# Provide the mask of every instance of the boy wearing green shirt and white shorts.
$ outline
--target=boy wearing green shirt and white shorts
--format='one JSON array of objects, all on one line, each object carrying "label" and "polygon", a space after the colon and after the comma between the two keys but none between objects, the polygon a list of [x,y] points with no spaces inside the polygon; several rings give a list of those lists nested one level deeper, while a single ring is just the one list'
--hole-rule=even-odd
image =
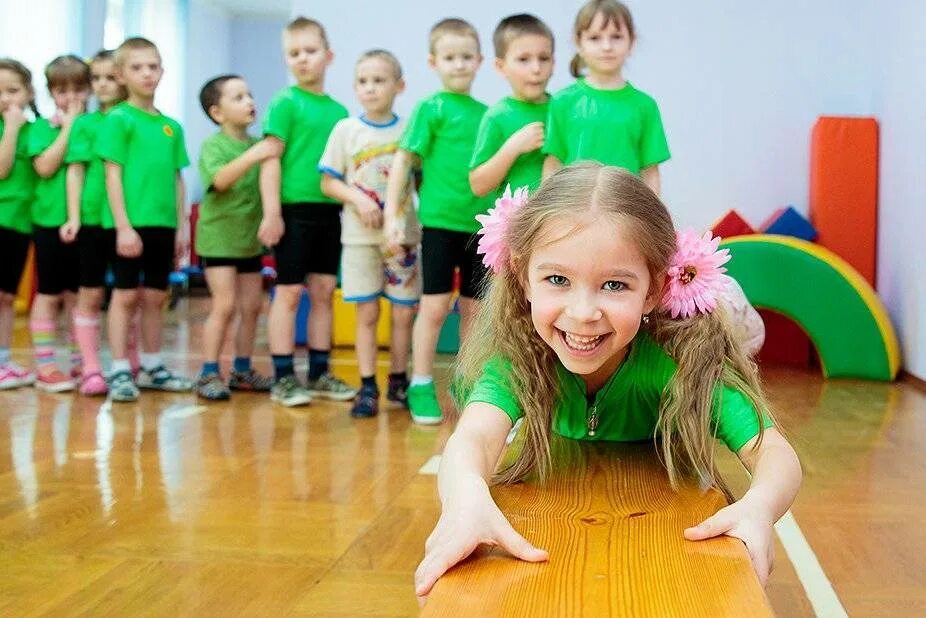
[{"label": "boy wearing green shirt and white shorts", "polygon": [[554,39],[551,30],[537,17],[527,14],[515,14],[501,20],[493,36],[496,69],[511,84],[512,94],[488,108],[481,122],[470,166],[470,185],[476,195],[495,194],[509,185],[513,191],[526,185],[532,194],[540,185],[544,156],[541,150],[544,140],[544,124],[547,118],[549,97],[546,87],[553,70]]},{"label": "boy wearing green shirt and white shorts", "polygon": [[[135,401],[139,395],[138,387],[168,391],[189,391],[192,385],[189,379],[174,374],[162,364],[161,352],[162,310],[167,298],[168,277],[185,246],[182,224],[185,217],[184,186],[180,170],[189,164],[182,128],[178,122],[160,113],[154,106],[155,92],[163,72],[160,55],[155,45],[146,39],[134,37],[123,42],[115,52],[116,69],[127,90],[127,100],[115,106],[103,119],[94,149],[104,163],[109,212],[104,211],[103,227],[116,230],[116,257],[114,261],[114,290],[109,310],[108,331],[112,360],[110,396],[113,401]],[[127,355],[127,342],[130,323],[137,305],[141,306],[142,343],[141,364],[136,383]]]},{"label": "boy wearing green shirt and white shorts", "polygon": [[453,18],[440,21],[431,29],[429,63],[441,79],[443,89],[419,102],[413,112],[399,145],[390,174],[385,209],[385,226],[388,243],[399,246],[402,232],[398,215],[412,165],[419,159],[423,176],[419,198],[419,218],[422,224],[422,259],[423,293],[412,337],[413,373],[408,393],[408,404],[414,421],[421,424],[438,424],[443,419],[432,375],[438,337],[449,312],[455,270],[459,268],[461,279],[460,299],[461,337],[465,337],[481,296],[485,268],[476,252],[478,223],[474,217],[488,210],[492,201],[474,195],[469,184],[468,171],[478,128],[487,107],[469,95],[481,58],[478,34],[467,21]]},{"label": "boy wearing green shirt and white shorts", "polygon": [[[196,253],[200,257],[211,296],[211,310],[204,327],[204,363],[194,391],[205,400],[228,400],[231,390],[270,391],[272,380],[255,372],[251,366],[257,321],[263,298],[261,267],[262,246],[256,237],[262,214],[258,179],[260,162],[278,153],[268,140],[258,140],[248,134],[247,129],[256,117],[256,107],[246,82],[238,75],[223,75],[206,82],[200,93],[200,102],[207,115],[221,130],[205,140],[202,146],[198,165],[205,192],[200,206],[196,229]],[[219,357],[227,330],[237,311],[240,316],[235,344],[235,355],[228,385],[220,378]]]}]

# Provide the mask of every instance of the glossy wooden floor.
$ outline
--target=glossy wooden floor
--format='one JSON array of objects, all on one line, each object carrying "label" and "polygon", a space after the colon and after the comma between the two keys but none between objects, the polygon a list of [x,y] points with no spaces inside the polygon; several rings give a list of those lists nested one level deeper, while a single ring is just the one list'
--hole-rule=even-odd
[{"label": "glossy wooden floor", "polygon": [[[259,396],[237,396],[228,404],[202,406],[190,395],[144,395],[138,403],[108,408],[99,400],[22,390],[0,393],[0,615],[232,615],[407,616],[419,613],[410,582],[426,537],[438,515],[434,477],[418,471],[440,449],[451,427],[415,427],[404,412],[389,409],[370,421],[351,421],[347,404],[318,404],[299,412],[280,408]],[[849,615],[921,616],[926,610],[926,395],[906,384],[885,385],[847,381],[825,382],[812,373],[770,368],[766,373],[772,399],[805,467],[805,484],[792,512]],[[197,364],[204,304],[183,302],[170,320],[167,345],[171,365],[193,371]],[[811,608],[792,566],[779,546],[777,568],[766,591],[774,611],[783,616],[811,615]],[[350,351],[337,353],[334,369],[347,379],[358,379]],[[29,357],[21,328],[14,353],[21,362]],[[729,477],[744,479],[731,457],[723,458]],[[267,370],[266,347],[260,344],[258,366]]]}]

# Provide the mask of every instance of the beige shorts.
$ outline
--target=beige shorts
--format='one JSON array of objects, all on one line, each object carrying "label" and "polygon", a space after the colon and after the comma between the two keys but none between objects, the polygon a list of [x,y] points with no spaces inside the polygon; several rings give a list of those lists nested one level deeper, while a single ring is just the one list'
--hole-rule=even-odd
[{"label": "beige shorts", "polygon": [[376,245],[344,245],[342,250],[341,283],[343,298],[345,302],[368,302],[383,296],[393,304],[413,305],[418,303],[421,295],[421,280],[419,270],[419,246],[404,248],[399,254],[392,254],[386,249]]}]

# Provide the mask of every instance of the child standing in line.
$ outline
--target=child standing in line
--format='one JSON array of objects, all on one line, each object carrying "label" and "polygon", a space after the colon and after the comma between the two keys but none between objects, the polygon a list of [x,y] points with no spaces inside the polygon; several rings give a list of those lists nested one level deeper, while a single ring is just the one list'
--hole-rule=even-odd
[{"label": "child standing in line", "polygon": [[[238,75],[223,75],[206,82],[200,93],[200,101],[205,114],[221,128],[203,143],[199,160],[199,170],[206,192],[200,206],[196,237],[196,252],[201,258],[211,297],[211,310],[204,328],[204,363],[195,387],[197,394],[207,400],[228,400],[231,390],[269,391],[273,380],[257,373],[251,365],[257,322],[263,300],[261,265],[262,248],[257,236],[261,215],[259,184],[259,163],[276,154],[269,140],[258,140],[248,134],[248,128],[256,118],[256,108],[247,83]],[[236,311],[239,315],[233,366],[227,386],[220,376],[219,358],[228,328]]]},{"label": "child standing in line", "polygon": [[[490,496],[488,481],[513,482],[535,473],[543,480],[549,470],[551,431],[568,440],[655,441],[673,487],[684,474],[724,487],[714,464],[714,436],[723,441],[752,473],[751,485],[744,497],[684,532],[685,539],[698,540],[726,534],[744,541],[759,579],[764,583],[771,567],[774,544],[773,523],[789,509],[801,482],[801,468],[793,449],[775,428],[763,396],[755,365],[746,355],[719,300],[726,286],[722,265],[729,258],[707,237],[675,233],[669,212],[644,182],[626,170],[584,162],[557,171],[525,205],[501,204],[487,219],[481,244],[495,273],[477,324],[478,334],[463,344],[458,375],[466,407],[443,453],[438,480],[443,509],[416,575],[416,594],[427,595],[437,578],[483,543],[499,544],[522,560],[543,561],[549,557],[513,529]],[[509,430],[522,417],[523,448],[510,466],[495,473]]]},{"label": "child standing in line", "polygon": [[[160,54],[152,41],[134,36],[123,42],[115,52],[115,63],[120,82],[126,87],[128,98],[109,112],[102,123],[95,145],[95,152],[104,162],[109,215],[104,217],[103,226],[116,229],[115,285],[109,311],[108,334],[113,359],[109,394],[113,401],[135,401],[139,395],[139,387],[167,391],[189,391],[192,385],[189,379],[176,375],[164,366],[161,354],[162,310],[167,297],[168,276],[185,247],[183,224],[185,219],[184,186],[180,170],[189,164],[181,124],[159,112],[154,105],[155,93],[163,73]],[[127,353],[127,341],[132,316],[139,304],[141,308],[142,355],[137,378],[133,377]]]},{"label": "child standing in line", "polygon": [[115,230],[102,228],[104,213],[108,209],[102,160],[94,154],[94,145],[100,126],[106,114],[117,104],[126,98],[125,88],[118,84],[112,50],[101,50],[90,62],[90,84],[92,92],[99,104],[96,111],[82,115],[75,120],[66,152],[68,220],[61,229],[61,239],[67,243],[77,242],[80,266],[79,285],[73,326],[82,359],[82,371],[79,390],[82,395],[106,395],[108,387],[103,375],[99,355],[100,327],[100,313],[103,303],[106,271],[115,259]]},{"label": "child standing in line", "polygon": [[88,65],[75,55],[56,57],[45,70],[48,88],[56,107],[55,115],[49,120],[42,118],[36,120],[30,132],[28,152],[33,158],[33,165],[39,177],[32,209],[33,235],[38,292],[33,301],[30,317],[30,326],[36,365],[36,388],[49,392],[64,392],[74,389],[74,379],[81,376],[80,356],[73,341],[70,376],[58,369],[55,357],[56,321],[59,309],[64,311],[70,326],[80,278],[79,253],[65,226],[68,221],[65,156],[74,122],[85,110],[90,88],[90,70]]},{"label": "child standing in line", "polygon": [[24,113],[25,107],[30,107],[35,116],[39,116],[35,103],[31,72],[21,63],[9,58],[0,58],[0,262],[3,266],[0,270],[0,390],[32,385],[35,381],[35,373],[12,362],[10,352],[14,315],[14,301],[27,258],[32,228],[30,208],[32,204],[37,177],[27,151],[31,125]]},{"label": "child standing in line", "polygon": [[577,81],[552,96],[546,129],[544,177],[560,167],[581,160],[591,160],[624,168],[640,176],[658,194],[660,190],[659,164],[669,159],[670,155],[658,107],[652,97],[637,89],[623,78],[623,68],[637,38],[629,9],[617,0],[590,0],[580,10],[574,23],[574,42],[578,50],[569,68]]},{"label": "child standing in line", "polygon": [[390,369],[387,398],[400,405],[407,405],[408,380],[406,375],[415,307],[420,298],[421,282],[418,270],[418,247],[420,232],[408,182],[397,213],[401,235],[397,250],[384,244],[382,209],[391,165],[405,124],[393,111],[394,98],[404,90],[401,67],[394,55],[384,50],[372,50],[362,54],[355,67],[355,91],[365,111],[360,117],[341,120],[333,129],[319,164],[322,174],[322,192],[345,203],[342,234],[343,254],[342,290],[345,302],[357,302],[357,333],[355,346],[362,383],[351,411],[353,417],[371,417],[377,415],[379,392],[375,377],[377,344],[376,332],[380,314],[380,297],[386,297],[392,305],[391,346]]},{"label": "child standing in line", "polygon": [[551,30],[537,17],[527,14],[515,14],[501,20],[493,36],[496,69],[510,84],[512,92],[487,110],[481,122],[470,166],[469,184],[476,195],[487,195],[509,185],[514,189],[527,186],[531,193],[538,188],[541,180],[544,156],[540,149],[544,141],[544,124],[547,120],[549,96],[545,89],[553,71],[554,38]]},{"label": "child standing in line", "polygon": [[412,337],[413,373],[408,392],[408,403],[413,421],[422,424],[438,424],[443,419],[432,375],[438,337],[449,312],[454,273],[459,268],[462,283],[460,291],[461,339],[465,339],[480,296],[485,271],[476,253],[475,231],[479,228],[474,216],[487,211],[490,202],[474,195],[469,185],[468,170],[479,125],[487,106],[470,95],[471,86],[482,60],[478,35],[474,28],[465,20],[450,18],[438,22],[430,31],[429,65],[439,76],[443,89],[419,102],[413,111],[394,158],[386,195],[385,224],[387,239],[393,247],[400,245],[402,231],[398,215],[403,196],[407,190],[410,170],[419,160],[423,177],[420,190],[419,215],[422,225],[422,259],[423,293]]},{"label": "child standing in line", "polygon": [[[268,159],[261,165],[260,182],[264,214],[258,236],[267,247],[273,247],[277,263],[277,282],[268,320],[268,337],[274,368],[275,383],[271,391],[271,399],[285,406],[307,405],[313,396],[343,401],[352,399],[357,391],[329,372],[329,358],[332,340],[333,298],[341,256],[341,205],[322,192],[318,163],[334,124],[349,115],[345,107],[324,93],[325,73],[333,57],[323,25],[300,16],[288,24],[283,33],[283,46],[286,63],[297,84],[278,93],[271,102],[264,119],[263,133],[283,153],[281,157]],[[294,372],[294,323],[301,293],[307,282],[310,304],[308,326],[309,365],[306,388],[299,383]]]}]

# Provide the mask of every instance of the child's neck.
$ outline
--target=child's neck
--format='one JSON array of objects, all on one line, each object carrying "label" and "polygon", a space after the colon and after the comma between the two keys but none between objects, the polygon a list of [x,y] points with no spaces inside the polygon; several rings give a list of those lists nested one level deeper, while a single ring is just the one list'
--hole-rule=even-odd
[{"label": "child's neck", "polygon": [[600,73],[590,70],[585,78],[586,83],[597,89],[618,89],[622,88],[626,85],[626,81],[623,77],[621,71],[615,74],[611,73]]},{"label": "child's neck", "polygon": [[547,92],[543,92],[540,96],[532,98],[525,96],[516,92],[512,92],[512,99],[522,102],[535,104],[539,104],[547,102],[549,98],[549,94]]},{"label": "child's neck", "polygon": [[311,81],[298,83],[296,84],[300,89],[311,93],[320,95],[324,93],[324,81],[325,80],[321,79]]},{"label": "child's neck", "polygon": [[106,113],[112,109],[116,104],[115,102],[105,103],[100,102],[98,108],[101,113]]},{"label": "child's neck", "polygon": [[443,91],[464,96],[471,96],[471,88],[469,87],[462,91],[453,89],[443,85]]},{"label": "child's neck", "polygon": [[157,111],[154,105],[154,96],[141,95],[133,93],[129,93],[127,100],[128,103],[144,111],[151,113],[156,113]]},{"label": "child's neck", "polygon": [[239,141],[247,141],[248,137],[247,129],[247,125],[237,125],[229,123],[221,124],[220,128],[223,133],[232,138]]},{"label": "child's neck", "polygon": [[395,116],[395,114],[391,108],[384,110],[373,110],[365,109],[364,116],[366,119],[375,123],[385,123],[391,121]]}]

